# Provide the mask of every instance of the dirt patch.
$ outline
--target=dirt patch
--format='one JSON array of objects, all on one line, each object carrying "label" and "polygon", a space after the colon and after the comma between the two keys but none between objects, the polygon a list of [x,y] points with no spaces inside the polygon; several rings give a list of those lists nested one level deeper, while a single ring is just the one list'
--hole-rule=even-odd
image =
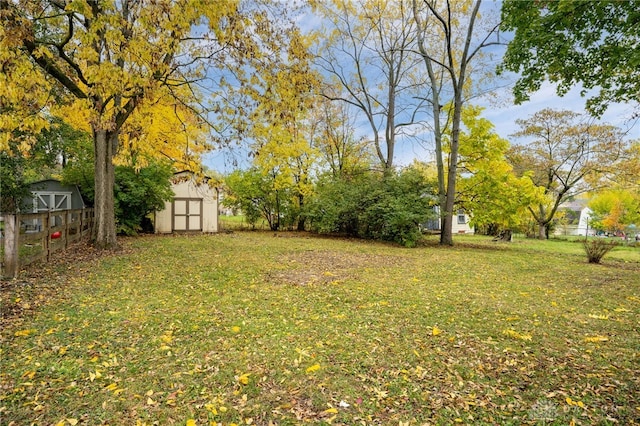
[{"label": "dirt patch", "polygon": [[402,257],[394,256],[371,255],[363,253],[350,253],[327,251],[306,251],[284,256],[280,259],[280,263],[286,269],[266,273],[266,281],[275,284],[305,285],[335,283],[357,278],[362,269],[374,268],[395,267],[408,264],[408,260]]}]

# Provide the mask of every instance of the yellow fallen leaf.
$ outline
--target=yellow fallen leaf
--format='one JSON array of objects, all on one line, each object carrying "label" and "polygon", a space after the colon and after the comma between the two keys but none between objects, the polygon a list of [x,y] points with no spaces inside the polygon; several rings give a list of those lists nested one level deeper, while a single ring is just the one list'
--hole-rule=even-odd
[{"label": "yellow fallen leaf", "polygon": [[193,419],[188,419],[186,423],[186,426],[196,426],[197,424],[195,420]]},{"label": "yellow fallen leaf", "polygon": [[607,342],[609,339],[607,337],[603,336],[590,336],[592,337],[587,337],[583,340],[586,342],[590,343],[594,343]]},{"label": "yellow fallen leaf", "polygon": [[531,341],[533,337],[529,334],[522,334],[512,329],[507,329],[509,330],[503,330],[503,334],[515,339],[527,341]]},{"label": "yellow fallen leaf", "polygon": [[431,332],[432,336],[437,336],[441,334],[442,332],[443,331],[436,326],[433,326],[432,330]]},{"label": "yellow fallen leaf", "polygon": [[152,399],[153,398],[148,398],[146,402],[148,406],[149,405],[155,405],[156,403],[157,402]]},{"label": "yellow fallen leaf", "polygon": [[319,370],[321,368],[319,364],[314,364],[306,369],[306,373],[312,373]]},{"label": "yellow fallen leaf", "polygon": [[607,315],[591,314],[587,315],[591,318],[595,319],[608,320],[609,318],[609,316]]},{"label": "yellow fallen leaf", "polygon": [[77,419],[73,418],[67,418],[66,420],[69,424],[73,426],[77,425],[78,421]]},{"label": "yellow fallen leaf", "polygon": [[14,333],[14,336],[19,337],[29,336],[29,335],[34,333],[37,331],[34,329],[29,329],[25,330],[21,330]]},{"label": "yellow fallen leaf", "polygon": [[246,385],[249,383],[249,379],[250,373],[245,373],[238,377],[238,382],[244,385]]},{"label": "yellow fallen leaf", "polygon": [[241,327],[237,326],[233,326],[231,329],[233,333],[237,333],[236,334],[240,332],[241,331]]},{"label": "yellow fallen leaf", "polygon": [[113,382],[104,388],[110,391],[114,391],[118,387],[117,383]]},{"label": "yellow fallen leaf", "polygon": [[324,411],[324,413],[329,414],[337,414],[338,412],[338,410],[336,408],[332,407]]}]

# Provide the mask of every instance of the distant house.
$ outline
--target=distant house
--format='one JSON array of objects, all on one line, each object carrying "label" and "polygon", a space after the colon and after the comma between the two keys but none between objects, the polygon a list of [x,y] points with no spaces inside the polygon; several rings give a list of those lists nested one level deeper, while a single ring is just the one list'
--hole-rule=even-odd
[{"label": "distant house", "polygon": [[[452,232],[454,234],[474,234],[474,228],[470,226],[470,217],[464,210],[460,209],[453,215]],[[423,225],[423,229],[427,231],[437,232],[441,231],[441,220],[439,216],[439,207],[435,205],[434,209],[436,216]]]},{"label": "distant house", "polygon": [[30,184],[31,195],[24,197],[20,211],[26,213],[37,213],[51,211],[55,211],[77,209],[82,209],[86,207],[81,195],[79,189],[76,185],[63,185],[60,181],[53,179],[47,179]]},{"label": "distant house", "polygon": [[561,204],[558,209],[558,212],[562,213],[563,217],[558,223],[555,230],[555,235],[563,235],[580,236],[595,235],[595,231],[591,228],[589,223],[593,212],[587,205],[587,200],[575,200]]},{"label": "distant house", "polygon": [[155,233],[194,232],[213,233],[218,232],[218,224],[219,192],[217,187],[209,185],[212,181],[208,178],[199,179],[191,172],[178,172],[172,178],[172,189],[174,193],[173,199],[165,203],[165,209],[155,212],[154,223]]}]

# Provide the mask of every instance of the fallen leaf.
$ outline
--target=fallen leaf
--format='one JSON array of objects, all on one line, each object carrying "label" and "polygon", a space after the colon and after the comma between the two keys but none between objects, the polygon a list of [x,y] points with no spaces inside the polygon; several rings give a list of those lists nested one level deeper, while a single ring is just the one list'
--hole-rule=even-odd
[{"label": "fallen leaf", "polygon": [[593,343],[607,342],[609,340],[607,337],[597,335],[599,336],[595,336],[587,337],[583,340],[586,342]]},{"label": "fallen leaf", "polygon": [[522,334],[512,329],[508,329],[503,331],[503,334],[515,339],[527,341],[531,341],[533,337],[529,334]]},{"label": "fallen leaf", "polygon": [[312,373],[319,370],[322,367],[318,364],[314,364],[306,369],[306,373]]},{"label": "fallen leaf", "polygon": [[249,379],[250,373],[245,373],[238,377],[237,381],[243,385],[247,385],[249,383]]}]

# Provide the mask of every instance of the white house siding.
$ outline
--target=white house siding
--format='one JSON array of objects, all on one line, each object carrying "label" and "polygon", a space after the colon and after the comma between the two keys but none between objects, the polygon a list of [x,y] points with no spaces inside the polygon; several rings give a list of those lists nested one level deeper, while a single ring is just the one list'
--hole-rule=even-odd
[{"label": "white house siding", "polygon": [[[474,234],[474,228],[470,227],[469,223],[470,219],[469,215],[464,214],[464,223],[460,223],[463,221],[458,219],[458,214],[453,215],[452,234]],[[462,217],[459,218],[462,219]]]},{"label": "white house siding", "polygon": [[592,211],[589,207],[584,207],[580,213],[579,223],[577,229],[577,235],[586,236],[587,234],[592,235],[594,234],[593,230],[590,228],[589,223],[591,219]]},{"label": "white house siding", "polygon": [[469,218],[467,215],[467,219],[466,223],[462,224],[463,223],[458,223],[458,221],[454,216],[452,229],[451,230],[452,233],[457,234],[471,234],[475,233],[473,228],[469,226]]},{"label": "white house siding", "polygon": [[200,232],[209,233],[218,232],[218,201],[216,189],[206,184],[196,185],[193,180],[179,182],[172,185],[172,189],[175,195],[173,200],[165,203],[165,209],[155,213],[155,233],[187,232]]}]

